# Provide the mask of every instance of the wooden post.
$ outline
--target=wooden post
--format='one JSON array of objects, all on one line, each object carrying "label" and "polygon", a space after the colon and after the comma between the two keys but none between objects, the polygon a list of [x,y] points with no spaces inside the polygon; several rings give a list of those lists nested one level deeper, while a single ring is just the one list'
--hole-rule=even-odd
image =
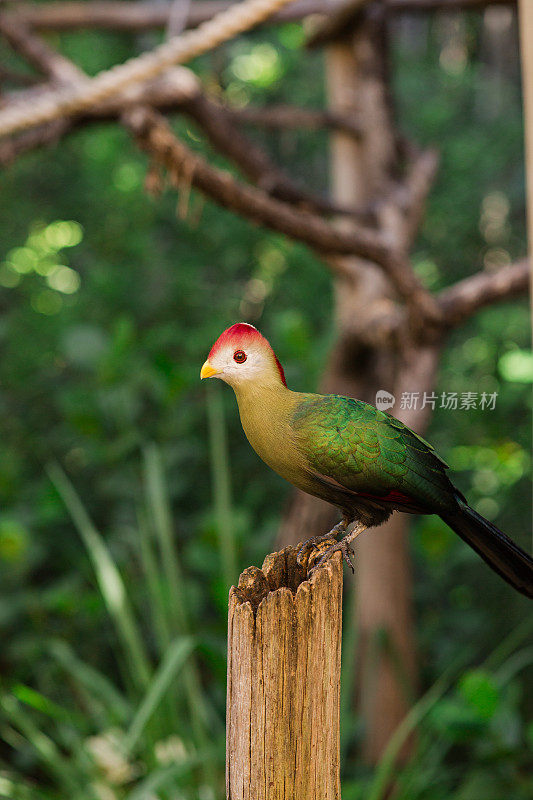
[{"label": "wooden post", "polygon": [[226,778],[227,800],[340,800],[339,753],[339,720],[342,584],[341,554],[336,555],[306,579],[306,569],[296,563],[297,545],[266,556],[262,569],[250,567],[241,574],[238,587],[232,587],[229,595]]}]

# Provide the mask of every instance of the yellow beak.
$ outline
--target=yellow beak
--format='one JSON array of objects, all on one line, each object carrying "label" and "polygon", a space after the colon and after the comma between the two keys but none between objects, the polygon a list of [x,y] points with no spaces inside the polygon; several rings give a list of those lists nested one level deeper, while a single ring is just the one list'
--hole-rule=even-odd
[{"label": "yellow beak", "polygon": [[219,374],[221,370],[219,370],[213,367],[207,359],[201,369],[200,375],[200,379],[209,378]]}]

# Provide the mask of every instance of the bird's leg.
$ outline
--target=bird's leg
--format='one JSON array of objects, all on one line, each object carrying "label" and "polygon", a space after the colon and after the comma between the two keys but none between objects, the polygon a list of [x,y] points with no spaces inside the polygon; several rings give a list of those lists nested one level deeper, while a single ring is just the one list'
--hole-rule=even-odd
[{"label": "bird's leg", "polygon": [[341,541],[334,544],[325,551],[313,569],[316,569],[326,562],[336,551],[341,551],[343,558],[350,567],[353,573],[356,571],[351,557],[355,554],[350,545],[353,540],[369,526],[360,521],[355,521],[351,529]]},{"label": "bird's leg", "polygon": [[312,549],[325,540],[330,538],[334,538],[341,533],[345,533],[350,521],[347,517],[343,516],[342,520],[333,527],[328,533],[319,535],[312,537],[304,542],[298,551],[297,560],[298,564],[303,564],[305,560],[305,556],[310,554]]}]

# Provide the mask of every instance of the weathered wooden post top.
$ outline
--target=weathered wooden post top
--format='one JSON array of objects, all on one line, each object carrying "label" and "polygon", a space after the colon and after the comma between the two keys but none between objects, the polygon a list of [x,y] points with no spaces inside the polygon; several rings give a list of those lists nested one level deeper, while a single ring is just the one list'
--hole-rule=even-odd
[{"label": "weathered wooden post top", "polygon": [[340,553],[307,576],[307,565],[297,564],[298,545],[267,556],[261,570],[251,566],[241,574],[238,587],[232,587],[229,595],[226,783],[228,800],[340,800],[339,755],[339,720],[342,596],[342,566]]}]

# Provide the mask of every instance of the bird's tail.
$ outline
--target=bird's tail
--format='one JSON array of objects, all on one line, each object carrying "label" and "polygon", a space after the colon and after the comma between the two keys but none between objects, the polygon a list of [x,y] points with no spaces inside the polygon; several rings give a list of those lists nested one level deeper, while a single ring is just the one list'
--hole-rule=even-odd
[{"label": "bird's tail", "polygon": [[517,590],[528,597],[533,598],[533,559],[514,542],[494,525],[469,506],[462,498],[458,497],[458,505],[454,511],[441,516],[443,520],[466,542],[481,556],[487,564]]}]

